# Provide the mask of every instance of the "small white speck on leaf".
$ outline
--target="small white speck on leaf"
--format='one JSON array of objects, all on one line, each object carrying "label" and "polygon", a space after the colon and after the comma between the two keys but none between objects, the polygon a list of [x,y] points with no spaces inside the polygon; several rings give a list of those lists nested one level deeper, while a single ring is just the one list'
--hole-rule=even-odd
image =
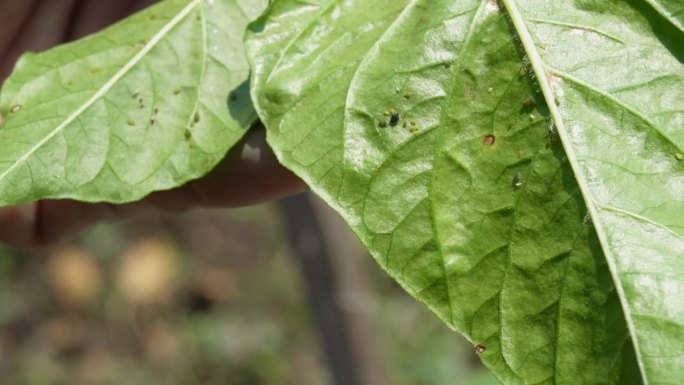
[{"label": "small white speck on leaf", "polygon": [[516,171],[513,178],[512,185],[515,189],[518,189],[522,187],[523,185],[523,177],[520,171]]},{"label": "small white speck on leaf", "polygon": [[547,72],[547,78],[549,82],[550,87],[551,87],[555,94],[555,101],[556,105],[560,105],[561,101],[564,96],[564,91],[562,85],[563,85],[563,81],[561,78]]},{"label": "small white speck on leaf", "polygon": [[497,12],[501,11],[501,5],[498,0],[488,0],[486,5],[485,8],[488,11],[493,12]]},{"label": "small white speck on leaf", "polygon": [[586,31],[581,29],[579,29],[573,28],[575,29],[570,29],[569,32],[570,35],[581,36],[583,36],[584,35]]}]

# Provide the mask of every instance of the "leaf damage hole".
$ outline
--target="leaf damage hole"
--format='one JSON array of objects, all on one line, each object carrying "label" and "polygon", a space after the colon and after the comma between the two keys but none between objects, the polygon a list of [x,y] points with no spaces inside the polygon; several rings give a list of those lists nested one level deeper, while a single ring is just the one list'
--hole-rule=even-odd
[{"label": "leaf damage hole", "polygon": [[491,134],[487,135],[485,135],[483,139],[483,143],[487,146],[491,146],[495,144],[496,139],[495,135]]}]

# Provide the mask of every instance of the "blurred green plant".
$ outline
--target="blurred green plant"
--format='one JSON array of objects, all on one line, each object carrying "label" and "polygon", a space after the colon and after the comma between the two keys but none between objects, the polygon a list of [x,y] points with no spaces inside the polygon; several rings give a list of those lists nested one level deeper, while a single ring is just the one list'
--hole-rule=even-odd
[{"label": "blurred green plant", "polygon": [[[47,263],[6,248],[0,254],[0,309],[1,383],[21,385],[65,384],[110,385],[139,385],[151,383],[224,385],[299,384],[323,385],[328,383],[327,370],[302,290],[299,273],[292,263],[288,244],[282,234],[278,211],[272,205],[233,211],[217,211],[158,217],[150,215],[116,225],[100,225],[88,231],[77,240],[47,256]],[[484,384],[498,383],[478,364],[471,363],[476,353],[456,334],[445,335],[446,328],[424,308],[409,298],[368,260],[362,263],[374,283],[368,299],[374,305],[369,316],[380,332],[373,343],[380,344],[383,364],[393,385],[437,385],[452,383],[476,384],[478,378],[489,378]],[[126,255],[155,259],[173,264],[160,269],[179,271],[171,280],[151,271],[148,277],[167,294],[140,302],[118,277],[127,261]],[[72,281],[83,278],[91,283],[92,278],[55,272],[81,270],[76,266],[97,266],[98,290],[87,295],[64,292],[64,287],[86,287]],[[208,241],[217,247],[203,247]],[[418,332],[413,325],[423,325]]]}]

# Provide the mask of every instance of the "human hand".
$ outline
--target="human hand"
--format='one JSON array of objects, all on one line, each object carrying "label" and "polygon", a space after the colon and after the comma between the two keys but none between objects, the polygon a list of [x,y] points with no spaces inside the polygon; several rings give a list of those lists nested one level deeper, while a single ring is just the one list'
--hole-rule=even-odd
[{"label": "human hand", "polygon": [[[210,174],[176,189],[154,193],[139,202],[123,205],[93,204],[71,201],[43,201],[24,206],[0,208],[0,240],[24,248],[49,245],[74,234],[91,224],[100,220],[127,217],[146,209],[185,210],[197,207],[233,207],[259,203],[302,191],[306,188],[303,182],[281,166],[265,141],[265,130],[259,125],[251,130],[244,139],[234,146],[223,160]],[[21,0],[0,0],[0,84],[8,76],[18,57],[25,51],[41,51],[61,43],[78,38],[98,30],[139,9],[152,4],[155,0]]]}]

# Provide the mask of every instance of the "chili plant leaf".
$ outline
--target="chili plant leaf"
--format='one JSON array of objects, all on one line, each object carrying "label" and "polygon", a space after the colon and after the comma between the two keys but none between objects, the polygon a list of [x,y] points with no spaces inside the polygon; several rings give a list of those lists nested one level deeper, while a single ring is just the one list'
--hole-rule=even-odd
[{"label": "chili plant leaf", "polygon": [[679,0],[646,0],[649,4],[657,10],[665,19],[669,21],[681,30],[684,31],[684,3]]},{"label": "chili plant leaf", "polygon": [[206,174],[240,138],[256,118],[247,91],[248,67],[244,54],[242,40],[248,19],[257,17],[265,8],[265,1],[211,0],[167,0],[90,37],[38,54],[27,54],[20,59],[13,73],[3,86],[0,98],[0,112],[6,119],[0,130],[0,205],[11,205],[46,198],[70,198],[88,201],[126,202],[136,200],[153,191],[172,188]]},{"label": "chili plant leaf", "polygon": [[279,0],[251,26],[246,40],[253,73],[251,93],[277,156],[344,217],[381,266],[407,290],[473,343],[482,359],[504,384],[674,384],[684,378],[684,233],[684,70],[682,50],[684,37],[664,16],[642,1],[609,2],[538,0],[398,0],[300,1]]}]

